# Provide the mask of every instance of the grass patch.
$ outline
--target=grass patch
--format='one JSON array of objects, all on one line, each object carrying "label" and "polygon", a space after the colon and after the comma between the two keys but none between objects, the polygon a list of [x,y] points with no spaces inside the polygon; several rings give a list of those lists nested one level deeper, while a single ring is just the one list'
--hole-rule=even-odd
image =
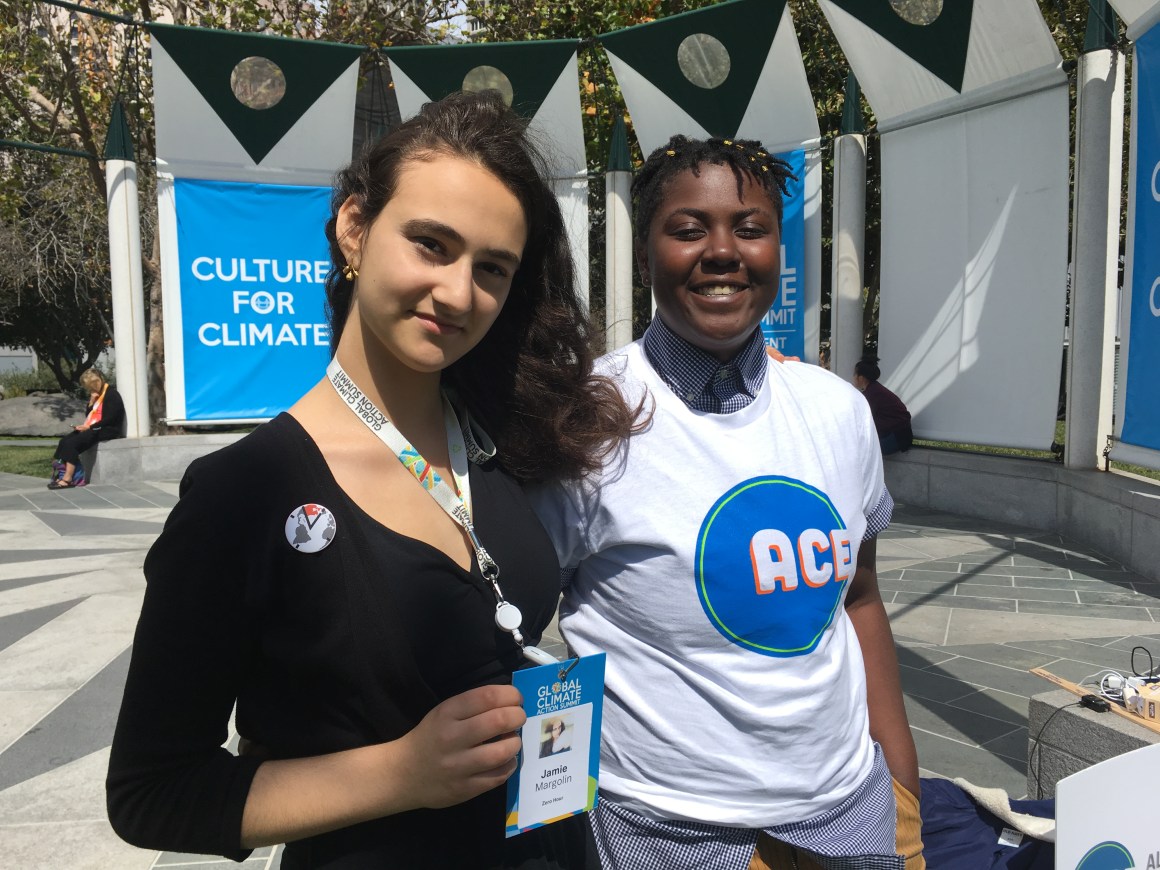
[{"label": "grass patch", "polygon": [[1151,480],[1160,481],[1160,471],[1143,467],[1120,462],[1112,461],[1110,464],[1112,469],[1129,473],[1151,479]]},{"label": "grass patch", "polygon": [[0,446],[0,472],[42,478],[47,482],[51,474],[51,461],[55,452],[55,446],[37,445],[35,446]]},{"label": "grass patch", "polygon": [[[914,444],[919,446],[973,453],[1045,460],[1051,461],[1056,459],[1056,455],[1049,449],[1042,450],[1000,447],[964,443],[915,439]],[[1065,421],[1056,421],[1054,440],[1061,448],[1064,443]]]},{"label": "grass patch", "polygon": [[[1052,460],[1059,461],[1054,453],[1049,450],[1040,450],[996,447],[954,442],[923,440],[916,439],[913,443],[917,446],[957,451],[1043,460]],[[1126,472],[1152,480],[1160,481],[1160,470],[1152,469],[1120,462],[1111,461],[1110,470]],[[1054,440],[1061,449],[1064,443],[1066,425],[1064,421],[1057,421]],[[1062,457],[1062,449],[1058,456]]]},{"label": "grass patch", "polygon": [[915,446],[948,450],[963,452],[1044,460],[1054,460],[1054,455],[1051,451],[1027,449],[996,447],[963,443],[914,439]]}]

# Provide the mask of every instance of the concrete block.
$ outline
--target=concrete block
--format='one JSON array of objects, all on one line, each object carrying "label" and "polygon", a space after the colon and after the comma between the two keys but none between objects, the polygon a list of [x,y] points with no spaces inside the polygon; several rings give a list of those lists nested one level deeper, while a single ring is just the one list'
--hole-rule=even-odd
[{"label": "concrete block", "polygon": [[1121,563],[1126,563],[1130,558],[1132,547],[1132,509],[1118,502],[1118,493],[1106,491],[1098,495],[1090,491],[1064,485],[1059,487],[1059,525],[1057,530],[1065,536],[1093,544],[1103,553]]},{"label": "concrete block", "polygon": [[930,480],[931,508],[1040,529],[1053,529],[1058,526],[1056,483],[1053,479],[1045,479],[1039,475],[1021,476],[1002,473],[1005,469],[983,463],[970,467],[963,467],[957,462],[958,467],[930,467]]},{"label": "concrete block", "polygon": [[1069,691],[1054,690],[1031,697],[1028,711],[1028,764],[1027,787],[1030,796],[1054,797],[1056,783],[1063,778],[1105,760],[1147,746],[1160,744],[1160,735],[1110,712],[1099,713],[1074,705],[1079,699]]},{"label": "concrete block", "polygon": [[81,457],[90,482],[114,482],[118,483],[169,480],[180,480],[189,464],[196,459],[230,444],[244,437],[244,433],[215,433],[190,435],[152,436],[136,439],[127,438],[104,442]]},{"label": "concrete block", "polygon": [[[897,454],[884,459],[884,468],[886,484],[895,501],[906,504],[924,505],[929,502],[929,464],[921,460],[911,460],[909,454]],[[913,450],[909,453],[925,452]]]},{"label": "concrete block", "polygon": [[1126,561],[1128,566],[1150,580],[1160,580],[1160,519],[1140,511],[1133,511],[1132,516],[1131,550],[1130,556]]}]

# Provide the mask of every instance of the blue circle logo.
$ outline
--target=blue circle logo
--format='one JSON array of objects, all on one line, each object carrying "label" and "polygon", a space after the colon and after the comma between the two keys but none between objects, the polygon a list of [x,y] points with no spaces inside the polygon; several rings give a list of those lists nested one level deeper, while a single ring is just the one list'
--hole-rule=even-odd
[{"label": "blue circle logo", "polygon": [[1077,865],[1076,870],[1129,870],[1135,866],[1132,856],[1124,845],[1114,841],[1106,841],[1095,846],[1087,852]]},{"label": "blue circle logo", "polygon": [[775,657],[794,657],[812,652],[833,620],[842,597],[845,582],[853,577],[858,542],[851,541],[845,523],[828,497],[816,488],[789,477],[766,476],[749,479],[728,491],[710,509],[699,530],[695,562],[695,582],[704,613],[717,630],[731,642],[758,653]]}]

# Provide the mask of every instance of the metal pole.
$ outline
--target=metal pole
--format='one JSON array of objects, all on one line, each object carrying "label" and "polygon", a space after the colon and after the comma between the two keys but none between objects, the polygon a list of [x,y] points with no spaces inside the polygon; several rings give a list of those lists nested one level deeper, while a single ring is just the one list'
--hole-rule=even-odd
[{"label": "metal pole", "polygon": [[125,404],[127,437],[136,438],[148,435],[150,431],[146,374],[146,349],[145,310],[142,274],[137,172],[120,101],[114,104],[109,137],[105,147],[108,220],[110,247],[110,275],[112,291],[114,342],[117,388]]},{"label": "metal pole", "polygon": [[605,175],[606,197],[606,346],[609,351],[625,346],[633,341],[633,290],[632,281],[633,247],[631,205],[631,162],[623,119],[618,117],[612,136],[608,168]]},{"label": "metal pole", "polygon": [[1067,416],[1064,461],[1068,468],[1091,469],[1100,467],[1102,450],[1113,424],[1114,349],[1117,308],[1117,279],[1124,108],[1124,62],[1115,49],[1102,48],[1080,55],[1077,73],[1077,130],[1072,244],[1073,268],[1069,318],[1070,338],[1067,366]]},{"label": "metal pole", "polygon": [[847,381],[852,381],[854,365],[863,355],[864,245],[865,234],[866,138],[861,134],[845,134],[834,141],[834,181],[830,369]]}]

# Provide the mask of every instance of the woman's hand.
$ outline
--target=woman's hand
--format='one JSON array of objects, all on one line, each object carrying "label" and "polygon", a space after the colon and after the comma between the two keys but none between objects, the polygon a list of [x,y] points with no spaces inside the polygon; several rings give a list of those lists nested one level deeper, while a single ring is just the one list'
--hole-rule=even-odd
[{"label": "woman's hand", "polygon": [[518,732],[526,720],[519,691],[511,686],[494,685],[476,688],[448,699],[430,711],[420,724],[399,741],[401,774],[408,782],[416,805],[434,808],[441,808],[464,802],[505,782],[515,770],[521,742]]},{"label": "woman's hand", "polygon": [[418,808],[439,808],[461,803],[502,784],[513,774],[520,745],[518,730],[526,720],[519,691],[512,686],[478,687],[451,698],[432,709],[416,727],[398,740],[310,758],[265,761],[257,770],[248,794],[242,822],[241,845],[248,848],[286,842]]},{"label": "woman's hand", "polygon": [[765,349],[768,356],[774,361],[780,363],[787,361],[800,361],[800,357],[794,356],[787,356],[781,353],[777,348],[767,345]]}]

